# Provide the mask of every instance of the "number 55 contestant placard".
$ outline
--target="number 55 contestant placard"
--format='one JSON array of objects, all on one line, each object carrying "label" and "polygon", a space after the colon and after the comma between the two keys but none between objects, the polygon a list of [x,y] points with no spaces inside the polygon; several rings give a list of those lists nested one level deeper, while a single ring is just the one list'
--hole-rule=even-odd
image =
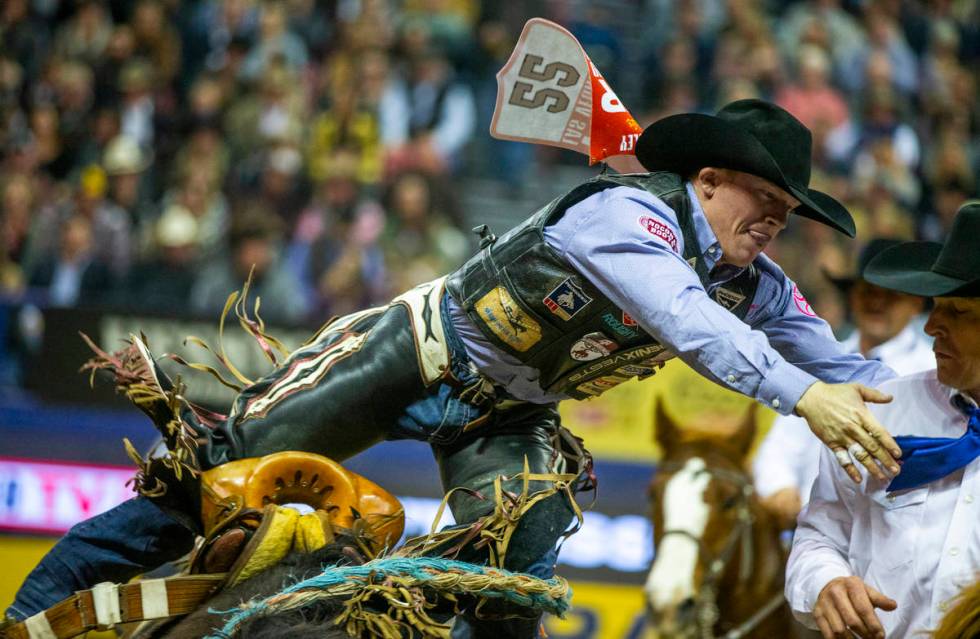
[{"label": "number 55 contestant placard", "polygon": [[539,17],[527,22],[509,60],[497,75],[498,88],[496,106],[490,131],[495,138],[557,146],[587,154],[591,165],[610,156],[633,154],[636,141],[642,129],[620,101],[573,35],[561,26]]}]

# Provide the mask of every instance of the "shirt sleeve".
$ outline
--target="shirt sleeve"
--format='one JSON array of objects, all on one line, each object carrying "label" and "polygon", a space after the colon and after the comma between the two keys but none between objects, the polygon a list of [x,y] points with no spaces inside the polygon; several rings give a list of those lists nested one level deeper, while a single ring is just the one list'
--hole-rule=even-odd
[{"label": "shirt sleeve", "polygon": [[753,475],[756,492],[762,497],[767,497],[785,488],[795,488],[799,493],[804,502],[809,486],[803,487],[805,473],[800,470],[814,463],[810,460],[818,455],[818,450],[808,436],[809,430],[804,419],[791,415],[785,415],[777,418],[761,443],[753,459]]},{"label": "shirt sleeve", "polygon": [[848,554],[853,516],[852,506],[857,495],[853,485],[843,472],[832,453],[827,448],[821,447],[819,473],[812,489],[809,502],[800,514],[787,567],[785,593],[795,617],[809,627],[817,628],[812,613],[820,591],[834,578],[854,575],[848,560]]},{"label": "shirt sleeve", "polygon": [[600,192],[571,207],[559,223],[545,229],[546,238],[574,268],[597,287],[616,305],[627,312],[645,330],[698,372],[720,384],[759,401],[784,414],[790,413],[800,397],[816,378],[785,360],[770,344],[766,334],[750,327],[710,298],[692,267],[683,258],[683,237],[674,212],[661,200],[643,191],[620,186]]},{"label": "shirt sleeve", "polygon": [[[895,372],[880,362],[866,359],[859,354],[847,352],[837,340],[828,324],[814,312],[795,283],[786,276],[766,257],[760,263],[763,271],[755,299],[755,310],[746,318],[752,326],[763,331],[771,345],[791,364],[815,378],[828,383],[858,382],[874,387],[895,376]],[[777,388],[768,389],[764,382],[762,394],[776,394]]]}]

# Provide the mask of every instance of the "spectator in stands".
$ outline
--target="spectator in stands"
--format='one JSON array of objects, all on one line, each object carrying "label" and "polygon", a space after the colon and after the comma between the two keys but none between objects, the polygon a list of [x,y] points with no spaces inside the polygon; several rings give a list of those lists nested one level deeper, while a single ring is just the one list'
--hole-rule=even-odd
[{"label": "spectator in stands", "polygon": [[73,149],[65,145],[61,136],[59,122],[59,114],[55,104],[44,102],[35,105],[31,111],[30,120],[30,127],[33,140],[41,170],[49,174],[52,179],[59,180],[67,179],[74,165]]},{"label": "spectator in stands", "polygon": [[360,165],[357,153],[351,150],[339,149],[320,161],[322,173],[311,204],[300,216],[288,251],[290,267],[308,293],[307,298],[315,300],[313,315],[321,317],[340,315],[383,302],[387,293],[383,254],[378,242],[384,223],[384,212],[379,203],[367,195],[366,190],[358,180]]},{"label": "spectator in stands", "polygon": [[112,288],[112,276],[106,264],[100,260],[95,250],[92,224],[89,218],[81,214],[74,214],[67,218],[59,232],[59,246],[56,254],[40,262],[30,275],[29,286],[47,289],[47,303],[53,306],[80,306],[96,304],[104,300]]},{"label": "spectator in stands", "polygon": [[21,264],[28,245],[35,214],[35,200],[31,182],[28,177],[21,175],[13,175],[3,184],[2,191],[0,222],[0,242],[2,242],[2,253],[9,262],[17,265]]},{"label": "spectator in stands", "polygon": [[135,42],[135,53],[146,60],[153,66],[157,81],[164,86],[170,85],[174,80],[181,65],[181,45],[179,36],[167,17],[163,3],[159,0],[139,0],[135,5],[130,21]]},{"label": "spectator in stands", "polygon": [[154,225],[156,256],[139,263],[132,269],[122,290],[125,295],[120,301],[125,305],[145,311],[172,314],[178,312],[191,296],[197,275],[198,222],[196,217],[182,205],[174,203],[168,207]]},{"label": "spectator in stands", "polygon": [[422,173],[405,173],[396,178],[388,190],[385,200],[388,222],[382,242],[386,263],[393,265],[389,285],[395,290],[406,290],[418,284],[432,279],[460,265],[466,257],[471,247],[466,237],[451,223],[450,218],[434,187],[434,181]]},{"label": "spectator in stands", "polygon": [[153,159],[151,155],[139,147],[135,140],[124,135],[119,135],[111,140],[107,146],[102,161],[102,166],[109,180],[109,193],[111,203],[123,210],[133,225],[139,224],[141,219],[148,215],[147,206],[142,188],[142,181],[145,173],[152,165]]},{"label": "spectator in stands", "polygon": [[[214,181],[207,171],[185,173],[175,186],[166,192],[162,200],[162,209],[166,210],[170,204],[176,203],[187,209],[196,218],[198,251],[202,260],[209,261],[225,252],[231,220],[227,199],[219,188],[219,183]],[[144,226],[142,231],[143,247],[152,250],[152,235],[155,231],[155,222]]]},{"label": "spectator in stands", "polygon": [[283,0],[262,0],[260,7],[258,38],[245,60],[242,69],[243,76],[247,79],[257,78],[264,73],[271,61],[275,60],[282,64],[293,74],[298,74],[308,63],[308,53],[304,40],[289,30],[288,14],[286,4]]},{"label": "spectator in stands", "polygon": [[71,217],[81,216],[88,220],[93,241],[93,249],[98,261],[109,268],[114,277],[123,277],[130,266],[133,251],[132,238],[132,226],[128,216],[123,210],[106,199],[107,181],[104,171],[96,164],[82,170],[72,196],[63,201],[59,201],[40,210],[25,260],[25,268],[32,273],[36,265],[54,260],[59,250],[60,231]]},{"label": "spectator in stands", "polygon": [[822,49],[813,45],[805,45],[799,49],[797,65],[797,82],[783,88],[776,96],[776,102],[786,109],[810,129],[828,130],[837,128],[847,122],[850,117],[847,104],[842,94],[829,82],[830,66],[830,59]]},{"label": "spectator in stands", "polygon": [[154,141],[156,108],[153,92],[156,85],[155,70],[145,59],[135,58],[127,62],[121,69],[119,79],[119,91],[121,95],[120,111],[121,115],[121,132],[131,138],[142,147],[150,148]]},{"label": "spectator in stands", "polygon": [[452,69],[443,53],[429,43],[410,61],[408,76],[404,82],[395,81],[390,85],[388,95],[381,102],[381,116],[386,145],[392,149],[389,170],[395,172],[411,168],[434,174],[443,173],[458,168],[459,155],[475,129],[475,106],[471,90],[454,78]]},{"label": "spectator in stands", "polygon": [[98,63],[108,44],[112,31],[112,20],[102,0],[82,0],[76,3],[76,9],[71,18],[55,31],[54,52],[61,57],[69,59],[78,59],[93,65]]},{"label": "spectator in stands", "polygon": [[261,313],[266,321],[293,323],[303,320],[307,315],[309,304],[295,278],[285,267],[279,256],[278,248],[282,225],[274,212],[256,203],[250,203],[237,212],[230,233],[230,255],[216,260],[202,270],[197,278],[190,297],[191,309],[196,313],[213,317],[220,314],[230,293],[242,288],[251,273],[251,299],[262,298]]}]

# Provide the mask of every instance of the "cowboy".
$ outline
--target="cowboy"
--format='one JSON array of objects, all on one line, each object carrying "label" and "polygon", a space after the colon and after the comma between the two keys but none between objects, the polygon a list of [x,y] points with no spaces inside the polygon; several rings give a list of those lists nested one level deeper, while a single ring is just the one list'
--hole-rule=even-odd
[{"label": "cowboy", "polygon": [[[823,441],[842,448],[855,443],[868,450],[868,471],[885,476],[873,457],[896,473],[898,448],[863,404],[890,398],[869,388],[894,374],[885,366],[845,352],[790,279],[762,252],[787,224],[791,210],[853,237],[854,225],[846,209],[832,198],[809,188],[811,133],[787,112],[762,100],[743,100],[727,105],[714,116],[683,114],[657,121],[638,139],[637,158],[650,173],[599,176],[549,203],[501,238],[483,228],[480,252],[456,272],[397,297],[390,305],[349,315],[331,322],[273,373],[238,394],[229,417],[211,428],[198,425],[190,407],[182,412],[185,425],[201,442],[194,455],[201,468],[284,450],[303,450],[342,460],[384,439],[413,438],[431,443],[446,491],[454,489],[449,502],[457,523],[468,524],[493,511],[493,484],[498,475],[512,478],[503,489],[520,494],[525,467],[538,476],[585,474],[584,451],[570,451],[556,411],[557,400],[589,398],[631,378],[651,376],[664,360],[677,356],[706,376],[782,412],[803,414]],[[163,497],[137,497],[71,530],[29,576],[10,611],[19,617],[33,614],[73,591],[104,579],[118,580],[189,551],[199,524],[194,507],[195,489],[165,477],[170,489]],[[524,513],[511,537],[504,567],[546,577],[553,574],[558,542],[575,516],[566,492],[556,492]],[[537,620],[480,621],[478,631],[489,636],[534,636]],[[535,479],[530,487],[543,491],[554,482]]]},{"label": "cowboy", "polygon": [[894,379],[882,385],[881,390],[895,395],[895,402],[871,407],[880,422],[897,433],[903,460],[900,474],[889,482],[866,475],[857,487],[845,479],[838,463],[854,464],[844,451],[822,451],[819,470],[807,507],[801,512],[787,571],[786,595],[799,620],[819,629],[824,637],[911,637],[934,629],[961,587],[973,582],[980,568],[980,536],[975,525],[980,505],[980,249],[980,205],[974,202],[961,207],[945,243],[909,242],[887,249],[870,261],[863,275],[870,283],[890,290],[934,299],[925,330],[934,339],[936,369]]},{"label": "cowboy", "polygon": [[[845,296],[856,329],[841,343],[847,351],[880,361],[901,376],[934,368],[935,362],[930,341],[914,321],[924,310],[923,298],[876,286],[865,279],[862,274],[869,261],[883,250],[899,244],[898,240],[874,238],[864,247],[858,257],[858,268],[854,274],[838,277],[827,277]],[[765,507],[771,511],[786,530],[794,527],[800,510],[805,503],[817,473],[820,446],[804,420],[794,415],[779,416],[762,442],[753,460],[754,484]]]}]

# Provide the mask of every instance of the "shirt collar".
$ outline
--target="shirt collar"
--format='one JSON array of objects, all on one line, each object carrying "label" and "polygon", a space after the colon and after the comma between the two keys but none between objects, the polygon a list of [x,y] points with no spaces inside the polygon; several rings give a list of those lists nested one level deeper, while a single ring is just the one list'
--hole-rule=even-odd
[{"label": "shirt collar", "polygon": [[715,267],[722,254],[721,246],[707,219],[692,183],[688,180],[685,185],[692,208],[692,217],[694,222],[696,238],[698,243],[698,248],[709,272]]}]

